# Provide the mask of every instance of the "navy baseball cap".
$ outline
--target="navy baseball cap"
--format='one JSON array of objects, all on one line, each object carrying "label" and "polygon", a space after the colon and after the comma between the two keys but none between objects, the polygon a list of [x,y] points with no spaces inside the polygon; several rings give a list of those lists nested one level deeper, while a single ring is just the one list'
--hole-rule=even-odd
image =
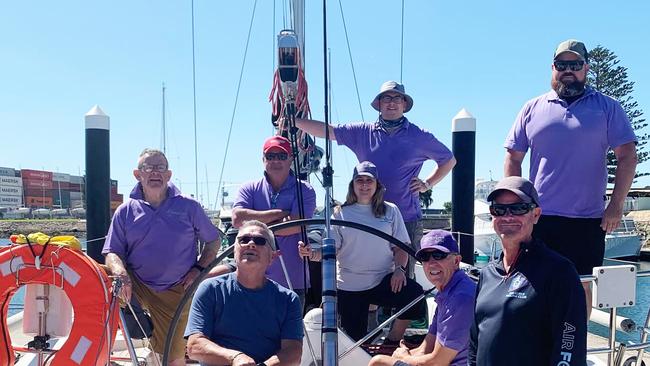
[{"label": "navy baseball cap", "polygon": [[354,169],[353,175],[353,179],[355,179],[359,176],[368,176],[376,180],[378,179],[378,175],[377,168],[372,162],[367,161],[363,161],[357,165]]},{"label": "navy baseball cap", "polygon": [[447,253],[459,253],[459,248],[457,243],[451,232],[445,230],[441,230],[437,229],[431,231],[422,237],[420,244],[421,249],[416,252],[416,257],[422,252],[426,250],[433,249],[441,251]]}]

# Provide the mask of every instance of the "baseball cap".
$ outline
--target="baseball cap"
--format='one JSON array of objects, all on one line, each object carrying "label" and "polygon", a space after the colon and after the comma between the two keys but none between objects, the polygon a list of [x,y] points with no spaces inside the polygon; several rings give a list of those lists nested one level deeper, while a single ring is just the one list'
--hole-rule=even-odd
[{"label": "baseball cap", "polygon": [[451,232],[445,230],[435,229],[437,230],[432,230],[422,237],[420,244],[421,249],[416,252],[416,257],[422,252],[429,249],[435,249],[447,253],[459,253],[459,248],[457,243]]},{"label": "baseball cap", "polygon": [[579,56],[583,61],[588,62],[588,52],[583,42],[573,39],[569,39],[559,44],[556,49],[554,55],[554,60],[561,54],[565,52],[570,52],[575,54]]},{"label": "baseball cap", "polygon": [[376,180],[378,179],[377,167],[371,162],[367,161],[363,161],[357,165],[354,169],[353,174],[353,179],[355,179],[359,176],[368,176]]},{"label": "baseball cap", "polygon": [[290,155],[292,150],[290,141],[286,138],[281,136],[273,136],[265,140],[263,147],[263,153],[266,153],[270,149],[274,147],[278,147],[285,152]]},{"label": "baseball cap", "polygon": [[539,199],[537,191],[534,186],[533,183],[526,179],[518,176],[510,176],[499,181],[486,199],[490,202],[494,200],[500,191],[508,191],[513,193],[519,197],[523,201],[527,203],[536,203],[539,207]]}]

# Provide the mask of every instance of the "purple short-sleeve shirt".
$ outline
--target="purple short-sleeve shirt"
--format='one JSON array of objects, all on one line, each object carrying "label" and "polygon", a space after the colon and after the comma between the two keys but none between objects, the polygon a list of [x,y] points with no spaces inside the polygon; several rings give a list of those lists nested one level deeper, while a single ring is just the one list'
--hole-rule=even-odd
[{"label": "purple short-sleeve shirt", "polygon": [[439,343],[445,347],[455,350],[458,352],[455,358],[451,361],[451,366],[467,365],[467,358],[470,328],[474,318],[474,304],[476,292],[476,284],[461,270],[456,270],[446,287],[438,293],[435,299],[437,306],[428,333],[434,335]]},{"label": "purple short-sleeve shirt", "polygon": [[124,261],[127,268],[135,274],[139,280],[155,291],[163,291],[177,284],[197,261],[197,241],[210,242],[219,239],[219,231],[211,222],[198,202],[193,199],[181,195],[180,191],[172,183],[168,183],[167,198],[157,209],[145,202],[140,183],[138,183],[132,191],[128,200],[117,208],[111,223],[102,252],[103,254],[114,253]]},{"label": "purple short-sleeve shirt", "polygon": [[626,113],[617,101],[587,86],[583,96],[568,106],[564,100],[560,99],[555,91],[551,91],[526,103],[520,112],[506,139],[504,146],[508,149],[524,152],[531,148],[529,175],[539,194],[540,202],[544,214],[580,218],[601,218],[604,210],[607,179],[606,154],[609,148],[614,148],[637,140]]},{"label": "purple short-sleeve shirt", "polygon": [[411,123],[405,118],[403,126],[390,134],[376,123],[358,123],[342,125],[338,125],[334,130],[338,144],[346,146],[352,150],[360,161],[370,161],[377,166],[379,180],[386,186],[385,200],[396,204],[399,208],[405,222],[418,221],[422,217],[418,192],[410,192],[409,185],[412,178],[418,176],[424,162],[428,160],[434,160],[439,166],[449,161],[453,156],[452,152],[431,133]]},{"label": "purple short-sleeve shirt", "polygon": [[[288,212],[293,216],[298,216],[299,210],[298,201],[296,197],[296,179],[292,172],[280,189],[275,191],[265,176],[263,179],[242,184],[234,201],[233,208],[241,208],[262,211],[273,209],[281,209]],[[298,241],[302,239],[300,234],[285,236],[275,236],[277,248],[281,251],[293,289],[305,289],[302,259],[298,253]],[[307,182],[301,181],[301,185],[305,218],[312,218],[316,205],[316,197],[314,189]],[[267,277],[286,287],[288,286],[280,261],[276,258],[267,270]],[[307,281],[309,279],[307,271]]]}]

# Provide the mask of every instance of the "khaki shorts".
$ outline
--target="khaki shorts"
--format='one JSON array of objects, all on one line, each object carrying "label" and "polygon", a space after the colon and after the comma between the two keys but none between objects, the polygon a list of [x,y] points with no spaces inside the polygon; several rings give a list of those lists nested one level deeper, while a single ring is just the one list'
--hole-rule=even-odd
[{"label": "khaki shorts", "polygon": [[[152,336],[150,340],[153,348],[156,353],[163,354],[165,343],[170,325],[175,312],[185,292],[183,285],[177,285],[163,291],[159,292],[154,291],[142,283],[130,272],[130,277],[132,281],[132,290],[142,307],[148,310],[151,316],[154,327]],[[183,336],[188,319],[190,306],[189,300],[185,306],[176,327],[169,356],[169,360],[185,359],[186,342]]]}]

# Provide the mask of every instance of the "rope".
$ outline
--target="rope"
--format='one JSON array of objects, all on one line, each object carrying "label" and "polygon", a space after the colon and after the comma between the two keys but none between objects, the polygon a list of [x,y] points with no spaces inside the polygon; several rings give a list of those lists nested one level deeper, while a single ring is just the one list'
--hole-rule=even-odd
[{"label": "rope", "polygon": [[[235,103],[233,109],[228,133],[227,138],[225,151],[221,167],[221,171],[218,182],[219,182],[217,193],[221,192],[222,180],[228,153],[230,140],[237,106],[238,102],[241,85],[249,44],[252,31],[252,28],[256,10],[257,0],[255,0],[250,21],[247,38],[238,82],[235,100]],[[217,206],[218,198],[215,202],[215,210]],[[197,180],[198,183],[198,177]]]},{"label": "rope", "polygon": [[406,1],[402,0],[401,5],[401,38],[400,59],[400,83],[403,83],[403,66],[404,44],[404,14],[405,2]]},{"label": "rope", "polygon": [[195,173],[195,190],[196,198],[200,197],[199,196],[198,179],[198,154],[197,131],[197,118],[196,95],[196,83],[195,50],[195,32],[194,9],[194,0],[191,0],[191,17],[192,39],[192,69],[193,91],[193,111],[194,133]]},{"label": "rope", "polygon": [[347,28],[345,19],[341,0],[339,0],[339,4],[342,21],[343,22],[344,32],[346,40],[348,52],[349,57],[352,70],[354,83],[357,96],[358,104],[361,116],[361,120],[363,121],[365,120],[361,103],[359,90],[357,80],[353,59],[349,40]]}]

